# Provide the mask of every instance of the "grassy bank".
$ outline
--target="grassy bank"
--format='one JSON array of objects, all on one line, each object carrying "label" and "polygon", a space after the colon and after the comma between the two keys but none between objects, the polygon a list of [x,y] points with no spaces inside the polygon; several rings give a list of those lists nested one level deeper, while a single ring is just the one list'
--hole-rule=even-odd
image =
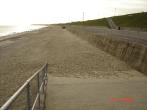
[{"label": "grassy bank", "polygon": [[[126,27],[141,28],[147,28],[147,12],[142,12],[144,13],[138,13],[125,15],[112,17],[113,21],[119,26],[122,27]],[[108,27],[108,22],[107,24],[106,18],[101,18],[103,19],[98,19],[83,21],[85,22],[81,21],[69,23],[67,23],[73,25],[77,25],[92,26],[103,26]]]},{"label": "grassy bank", "polygon": [[113,20],[118,26],[123,27],[134,27],[143,28],[147,28],[147,12],[142,12],[144,13],[139,13],[131,14],[120,16],[112,17]]},{"label": "grassy bank", "polygon": [[107,27],[108,25],[108,24],[105,18],[100,19],[90,20],[89,20],[82,22],[84,21],[74,22],[68,24],[74,25],[78,25],[91,26],[103,26]]}]

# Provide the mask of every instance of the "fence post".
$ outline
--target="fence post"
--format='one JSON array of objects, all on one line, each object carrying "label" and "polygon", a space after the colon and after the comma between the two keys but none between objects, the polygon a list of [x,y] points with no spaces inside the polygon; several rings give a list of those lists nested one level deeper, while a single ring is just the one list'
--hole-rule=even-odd
[{"label": "fence post", "polygon": [[44,86],[46,86],[47,76],[47,70],[48,64],[46,64],[44,70],[44,75],[43,88],[44,99],[43,102],[43,110],[45,109],[46,103],[45,105],[46,97],[46,92],[44,92],[46,87]]},{"label": "fence post", "polygon": [[42,84],[43,82],[42,93],[44,93],[44,84],[45,72],[45,66],[42,71],[43,73]]},{"label": "fence post", "polygon": [[28,83],[27,86],[27,100],[28,110],[31,110],[31,101],[30,88],[30,83]]},{"label": "fence post", "polygon": [[40,81],[39,72],[37,76],[38,88],[38,95],[39,93],[38,100],[38,106],[39,110],[40,110]]},{"label": "fence post", "polygon": [[[48,79],[47,75],[48,71],[48,64],[46,64],[46,71],[45,75],[46,81],[46,83]],[[47,85],[47,83],[44,84]]]}]

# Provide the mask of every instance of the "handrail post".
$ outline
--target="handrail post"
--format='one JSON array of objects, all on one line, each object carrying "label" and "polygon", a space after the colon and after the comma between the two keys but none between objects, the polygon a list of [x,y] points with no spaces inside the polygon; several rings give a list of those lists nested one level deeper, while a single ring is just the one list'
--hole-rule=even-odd
[{"label": "handrail post", "polygon": [[43,76],[42,80],[43,84],[42,92],[44,93],[44,85],[45,77],[46,65],[43,69]]},{"label": "handrail post", "polygon": [[[45,71],[46,69],[45,74],[45,80],[47,81],[48,80],[47,76],[48,70],[48,64],[46,64],[46,68]],[[46,83],[45,84],[46,86]]]},{"label": "handrail post", "polygon": [[47,78],[47,70],[48,64],[46,64],[44,70],[44,74],[43,87],[44,100],[43,101],[43,110],[44,110],[46,105],[45,106],[46,97],[46,93],[45,91],[44,93],[46,84]]},{"label": "handrail post", "polygon": [[40,78],[38,73],[37,77],[38,87],[38,95],[39,93],[38,102],[38,109],[40,110]]},{"label": "handrail post", "polygon": [[28,110],[31,110],[31,101],[30,88],[30,83],[28,83],[27,86],[27,102]]}]

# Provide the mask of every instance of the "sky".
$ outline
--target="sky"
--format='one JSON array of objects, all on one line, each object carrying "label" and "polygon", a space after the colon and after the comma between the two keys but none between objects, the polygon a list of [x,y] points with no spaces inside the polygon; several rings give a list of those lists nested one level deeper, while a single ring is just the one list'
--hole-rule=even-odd
[{"label": "sky", "polygon": [[46,24],[59,23],[68,22],[79,21],[83,19],[83,12],[84,14],[84,20],[92,19],[96,19],[110,16],[114,16],[131,13],[142,12],[147,12],[147,0],[0,0],[0,25],[29,24]]}]

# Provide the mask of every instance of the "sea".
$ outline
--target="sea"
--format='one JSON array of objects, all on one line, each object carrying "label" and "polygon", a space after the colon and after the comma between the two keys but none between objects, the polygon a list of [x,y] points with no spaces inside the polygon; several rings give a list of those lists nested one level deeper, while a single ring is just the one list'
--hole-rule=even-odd
[{"label": "sea", "polygon": [[44,25],[0,25],[0,37],[3,37],[9,35],[23,32],[28,31],[30,31],[42,28],[47,27]]}]

